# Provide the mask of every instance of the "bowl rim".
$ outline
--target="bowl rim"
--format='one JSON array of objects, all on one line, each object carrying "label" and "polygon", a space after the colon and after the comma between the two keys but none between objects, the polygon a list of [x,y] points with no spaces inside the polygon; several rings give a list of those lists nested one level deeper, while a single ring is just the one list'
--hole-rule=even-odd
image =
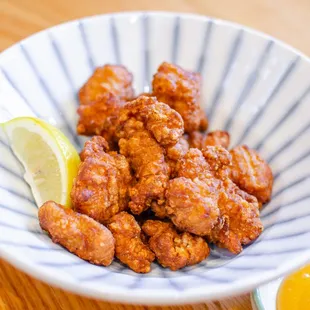
[{"label": "bowl rim", "polygon": [[146,10],[145,11],[141,10],[142,11],[123,11],[110,13],[96,14],[74,19],[69,20],[41,30],[34,33],[30,35],[11,45],[4,50],[0,54],[0,63],[3,55],[9,53],[10,50],[14,48],[20,44],[30,40],[34,37],[38,36],[43,33],[49,31],[82,21],[87,22],[95,19],[99,19],[105,17],[110,17],[114,16],[125,17],[141,15],[145,15],[152,16],[159,15],[163,17],[170,17],[177,16],[199,20],[204,21],[212,21],[219,25],[225,25],[234,28],[242,28],[247,32],[262,38],[271,40],[282,47],[298,55],[305,60],[310,63],[310,55],[308,56],[297,48],[289,44],[284,41],[273,36],[269,34],[251,27],[236,22],[206,15],[193,13],[180,12],[176,11]]},{"label": "bowl rim", "polygon": [[266,298],[270,300],[272,299],[276,305],[277,301],[277,296],[282,283],[285,279],[285,277],[281,277],[264,285],[269,286],[277,286],[277,290],[276,295],[273,299],[273,297],[265,296],[264,291],[262,293],[262,288],[264,288],[264,286],[261,286],[255,289],[251,294],[251,299],[252,307],[258,310],[268,310],[268,308],[266,306],[264,301],[267,299],[263,297],[268,297]]},{"label": "bowl rim", "polygon": [[261,286],[296,270],[310,261],[310,249],[296,260],[294,265],[287,269],[276,273],[266,272],[267,276],[261,277],[258,281],[256,276],[254,281],[249,281],[238,286],[234,285],[227,294],[227,287],[225,287],[218,292],[208,296],[206,296],[204,291],[206,287],[196,288],[193,290],[180,293],[180,291],[166,294],[163,290],[139,289],[132,290],[128,289],[116,290],[115,287],[111,288],[104,287],[104,296],[102,291],[98,290],[94,287],[89,287],[86,285],[80,285],[67,281],[59,280],[49,272],[40,267],[28,263],[8,252],[4,251],[0,252],[0,257],[4,259],[18,269],[27,274],[42,282],[85,297],[90,297],[109,302],[119,302],[127,304],[144,305],[171,305],[192,304],[210,301],[217,299],[225,298],[251,292],[253,290],[257,291],[257,285]]},{"label": "bowl rim", "polygon": [[251,302],[253,303],[253,307],[255,306],[259,310],[268,310],[264,307],[263,303],[260,293],[259,288],[256,288],[251,294]]},{"label": "bowl rim", "polygon": [[[101,290],[97,290],[94,286],[81,285],[68,281],[60,280],[47,270],[43,268],[36,266],[30,262],[25,261],[0,247],[0,256],[10,263],[18,269],[46,283],[83,296],[90,297],[94,297],[102,300],[132,304],[165,305],[188,304],[208,301],[224,297],[232,296],[251,291],[254,288],[284,275],[297,269],[310,260],[310,248],[293,259],[289,267],[266,272],[261,275],[256,275],[254,279],[250,279],[246,281],[233,286],[227,292],[227,287],[225,286],[215,293],[208,294],[205,290],[206,286],[201,287],[180,292],[169,290],[135,289],[135,290],[121,288],[117,289],[114,287],[110,288],[106,286]],[[198,14],[160,11],[128,11],[106,14],[100,14],[72,20],[44,29],[18,42],[1,52],[0,57],[0,65],[4,55],[9,54],[11,50],[20,44],[29,41],[34,37],[38,36],[44,32],[56,30],[81,21],[88,22],[97,19],[112,17],[126,17],[139,16],[147,14],[149,16],[172,17],[178,16],[195,20],[206,21],[212,20],[218,25],[222,25],[234,28],[243,29],[248,33],[266,39],[270,39],[283,48],[301,57],[310,65],[310,58],[297,49],[282,41],[270,35],[237,23],[203,15]]]}]

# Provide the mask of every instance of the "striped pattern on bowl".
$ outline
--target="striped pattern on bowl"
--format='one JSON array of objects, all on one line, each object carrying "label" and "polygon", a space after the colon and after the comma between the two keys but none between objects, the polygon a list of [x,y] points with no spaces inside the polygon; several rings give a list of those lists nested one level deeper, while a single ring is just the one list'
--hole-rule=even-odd
[{"label": "striped pattern on bowl", "polygon": [[232,146],[244,143],[256,149],[268,160],[275,174],[273,200],[262,210],[262,218],[265,228],[264,233],[238,256],[232,256],[226,251],[213,247],[209,259],[197,265],[173,272],[153,264],[151,273],[144,275],[136,274],[117,261],[107,268],[95,266],[83,261],[52,242],[40,229],[37,218],[37,208],[30,191],[23,178],[23,170],[15,159],[1,132],[0,149],[0,250],[2,255],[17,266],[41,279],[78,293],[125,302],[154,304],[191,302],[216,298],[246,291],[297,267],[310,257],[310,62],[308,58],[291,48],[271,38],[241,26],[214,19],[190,15],[145,12],[97,16],[67,23],[41,32],[3,52],[0,57],[0,121],[23,115],[37,116],[61,128],[76,147],[81,148],[86,138],[76,136],[75,129],[77,118],[76,109],[78,105],[77,91],[96,67],[106,63],[124,64],[134,75],[134,86],[137,93],[149,91],[152,77],[160,63],[165,60],[199,72],[203,75],[203,97],[202,104],[208,115],[211,128],[228,130],[232,137]]}]

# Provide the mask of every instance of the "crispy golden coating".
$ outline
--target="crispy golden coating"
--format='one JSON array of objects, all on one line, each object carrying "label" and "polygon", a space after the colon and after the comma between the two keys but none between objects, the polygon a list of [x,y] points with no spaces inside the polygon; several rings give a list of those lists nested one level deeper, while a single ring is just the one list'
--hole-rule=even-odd
[{"label": "crispy golden coating", "polygon": [[182,136],[178,142],[174,145],[173,145],[166,147],[166,160],[170,168],[170,175],[172,178],[176,176],[176,165],[179,159],[180,159],[188,152],[189,148],[189,144],[186,137]]},{"label": "crispy golden coating", "polygon": [[71,252],[83,259],[89,261],[94,264],[108,266],[113,261],[115,244],[114,239],[110,231],[104,226],[85,215],[82,215],[73,211],[72,209],[66,208],[52,201],[46,201],[40,208],[38,213],[39,221],[41,228],[49,233],[54,243],[58,243],[66,248]]},{"label": "crispy golden coating", "polygon": [[180,115],[174,110],[170,108],[167,104],[160,102],[154,97],[140,96],[137,99],[127,103],[121,111],[120,120],[120,129],[119,136],[124,137],[127,135],[132,135],[133,131],[139,130],[140,128],[149,131],[160,145],[165,146],[174,144],[178,142],[184,131],[184,124]]},{"label": "crispy golden coating", "polygon": [[134,217],[126,212],[121,212],[113,217],[108,225],[108,227],[112,233],[115,239],[115,254],[118,259],[123,263],[127,265],[134,271],[140,273],[145,273],[150,272],[151,268],[151,262],[155,259],[155,255],[143,241],[145,238],[141,233],[141,229]]},{"label": "crispy golden coating", "polygon": [[154,201],[159,205],[164,204],[164,191],[167,185],[170,171],[168,165],[165,160],[165,147],[177,143],[183,133],[183,122],[181,116],[167,105],[159,102],[153,97],[148,97],[142,96],[135,100],[126,104],[121,111],[120,116],[120,124],[118,134],[120,138],[119,143],[120,153],[124,155],[128,160],[134,172],[136,183],[130,189],[130,194],[131,200],[129,207],[133,213],[138,214],[149,208]]},{"label": "crispy golden coating", "polygon": [[271,197],[273,184],[273,176],[272,171],[270,167],[261,157],[256,151],[247,147],[248,146],[238,146],[231,150],[230,152],[232,156],[232,165],[230,171],[230,176],[234,183],[235,183],[243,190],[250,194],[255,196],[261,203],[265,203],[269,201]]},{"label": "crispy golden coating", "polygon": [[216,146],[218,145],[223,147],[227,149],[229,146],[230,140],[230,136],[228,132],[224,131],[217,130],[207,133],[203,133],[198,131],[194,131],[189,134],[189,143],[191,148],[197,148],[201,150],[207,146]]},{"label": "crispy golden coating", "polygon": [[187,231],[197,235],[204,236],[210,234],[214,226],[217,222],[219,214],[219,209],[217,204],[218,198],[217,192],[213,187],[213,183],[210,187],[204,182],[198,179],[192,180],[184,177],[180,177],[169,181],[166,196],[167,200],[166,211],[168,215],[177,228],[183,231]]},{"label": "crispy golden coating", "polygon": [[185,70],[175,65],[165,62],[160,65],[152,83],[153,93],[157,98],[158,100],[167,104],[172,108],[179,112],[184,121],[184,127],[186,132],[191,132],[197,130],[206,130],[208,123],[207,119],[200,106],[200,98],[201,78],[199,74]]},{"label": "crispy golden coating", "polygon": [[109,146],[106,140],[100,136],[94,136],[89,140],[85,142],[84,147],[81,152],[80,155],[81,161],[83,161],[88,157],[94,157],[98,156],[99,157],[104,153],[109,151]]},{"label": "crispy golden coating", "polygon": [[77,133],[81,135],[101,135],[107,140],[111,147],[117,143],[115,132],[118,122],[118,118],[120,109],[124,104],[126,100],[132,99],[134,94],[132,86],[132,74],[128,72],[125,67],[116,65],[107,65],[98,68],[81,89],[79,93],[80,105],[78,109],[79,119],[77,127]]},{"label": "crispy golden coating", "polygon": [[[169,167],[170,174],[170,178],[173,178],[177,176],[177,164],[180,159],[186,154],[189,149],[189,146],[186,135],[185,135],[180,138],[180,140],[174,145],[173,145],[166,147],[166,155],[165,159]],[[166,207],[165,204],[159,204],[155,202],[152,202],[152,210],[155,214],[157,217],[162,219],[168,216],[166,211]]]},{"label": "crispy golden coating", "polygon": [[224,148],[221,146],[207,146],[201,151],[205,159],[209,166],[209,170],[217,177],[221,179],[227,176],[227,170],[229,166],[230,168],[231,162],[231,156],[229,152]]},{"label": "crispy golden coating", "polygon": [[128,160],[134,172],[136,182],[129,190],[131,200],[129,206],[132,212],[136,214],[139,214],[149,208],[154,200],[159,204],[164,203],[164,190],[169,179],[169,167],[165,161],[164,150],[156,141],[148,131],[137,131],[131,136],[126,139],[122,138],[119,142],[120,151]]},{"label": "crispy golden coating", "polygon": [[106,93],[110,93],[118,97],[123,101],[131,100],[134,96],[134,92],[132,86],[133,76],[124,66],[120,65],[106,65],[101,67],[96,68],[93,74],[83,86],[79,92],[79,98],[81,105],[87,105],[92,103],[96,101],[101,98],[102,94]]},{"label": "crispy golden coating", "polygon": [[189,149],[189,144],[187,140],[184,136],[182,136],[177,143],[166,148],[166,154],[167,158],[176,162],[177,161],[186,154]]},{"label": "crispy golden coating", "polygon": [[107,149],[107,143],[102,137],[96,136],[86,142],[84,149],[81,154],[82,162],[79,167],[78,174],[74,182],[71,193],[71,197],[74,209],[79,212],[87,215],[102,223],[104,223],[115,214],[127,208],[129,200],[129,187],[132,179],[129,165],[125,157],[115,152],[106,153]]},{"label": "crispy golden coating", "polygon": [[197,178],[201,180],[205,180],[212,179],[213,175],[210,170],[210,166],[204,157],[202,152],[198,149],[190,148],[188,152],[177,162],[176,168],[178,177],[184,177],[193,180]]},{"label": "crispy golden coating", "polygon": [[222,189],[220,192],[218,204],[220,211],[220,215],[218,223],[212,231],[211,235],[209,236],[209,240],[221,247],[226,248],[236,255],[242,251],[242,245],[246,245],[257,238],[263,230],[263,226],[259,216],[259,207],[256,198],[243,192],[227,177],[222,183]]},{"label": "crispy golden coating", "polygon": [[77,133],[81,135],[91,136],[92,135],[101,135],[112,145],[116,142],[116,138],[115,133],[118,122],[118,118],[120,109],[124,104],[124,101],[121,101],[118,97],[111,93],[103,93],[97,100],[93,102],[86,105],[80,105],[77,111],[79,115],[79,119],[77,127]]},{"label": "crispy golden coating", "polygon": [[203,236],[210,234],[219,217],[219,209],[217,204],[220,181],[214,177],[210,170],[209,166],[199,149],[190,149],[178,162],[176,171],[177,171],[178,178],[170,180],[166,193],[166,212],[178,229],[186,231]]},{"label": "crispy golden coating", "polygon": [[247,244],[258,237],[264,228],[259,218],[259,205],[256,198],[244,192],[228,178],[226,171],[231,162],[231,157],[228,151],[220,146],[207,146],[202,152],[197,149],[190,149],[186,155],[180,159],[177,165],[178,178],[170,181],[166,194],[166,210],[168,215],[176,226],[180,229],[188,231],[195,234],[208,237],[209,240],[229,250],[234,253],[239,253],[242,249],[242,245]]},{"label": "crispy golden coating", "polygon": [[168,216],[166,210],[166,204],[165,200],[159,204],[157,202],[153,201],[151,205],[151,209],[154,213],[157,218],[163,219],[167,217]]},{"label": "crispy golden coating", "polygon": [[205,259],[209,254],[209,247],[202,237],[194,236],[186,232],[184,233],[178,234],[171,223],[167,223],[153,220],[147,220],[142,227],[143,230],[149,238],[149,245],[151,249],[155,254],[158,261],[163,267],[167,267],[174,271],[183,268],[183,267],[193,265],[198,263]]},{"label": "crispy golden coating", "polygon": [[226,248],[233,253],[237,254],[242,251],[242,245],[245,245],[256,239],[261,233],[263,229],[263,226],[259,217],[259,204],[257,200],[254,196],[248,194],[242,190],[228,178],[227,169],[229,169],[231,162],[231,156],[226,149],[220,146],[208,146],[201,151],[209,165],[211,170],[215,177],[221,180],[221,183],[219,192],[218,206],[220,210],[220,216],[217,224],[212,231],[210,240],[220,246]]}]

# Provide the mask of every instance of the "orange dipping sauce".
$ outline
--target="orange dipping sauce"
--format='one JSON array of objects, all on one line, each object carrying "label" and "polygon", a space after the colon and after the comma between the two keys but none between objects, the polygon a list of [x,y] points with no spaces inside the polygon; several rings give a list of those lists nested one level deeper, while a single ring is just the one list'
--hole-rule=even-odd
[{"label": "orange dipping sauce", "polygon": [[291,275],[284,279],[281,285],[277,295],[277,310],[310,310],[310,265],[307,265]]}]

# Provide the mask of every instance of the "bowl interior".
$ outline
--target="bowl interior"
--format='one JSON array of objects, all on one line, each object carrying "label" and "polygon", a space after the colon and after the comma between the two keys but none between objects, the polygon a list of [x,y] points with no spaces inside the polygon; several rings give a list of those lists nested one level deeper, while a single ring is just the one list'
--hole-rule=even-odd
[{"label": "bowl interior", "polygon": [[77,91],[97,66],[109,63],[119,63],[125,65],[134,75],[136,93],[149,91],[152,77],[160,63],[165,60],[199,72],[203,75],[203,91],[202,104],[208,115],[211,129],[222,129],[230,131],[233,145],[245,144],[257,149],[270,164],[275,176],[273,199],[262,211],[262,218],[265,228],[264,233],[238,256],[232,256],[227,252],[213,247],[210,257],[199,265],[172,272],[153,264],[151,273],[144,275],[135,274],[117,261],[107,268],[99,267],[86,263],[55,244],[40,229],[37,218],[37,209],[28,186],[23,179],[23,170],[12,154],[2,132],[0,143],[0,249],[3,255],[21,268],[44,280],[77,292],[113,300],[141,303],[179,303],[210,299],[245,291],[297,267],[310,256],[310,196],[309,192],[310,184],[310,64],[307,58],[291,48],[271,38],[240,26],[200,16],[159,13],[129,13],[94,17],[72,22],[49,29],[31,37],[3,52],[0,57],[0,121],[23,115],[37,116],[61,128],[75,146],[80,149],[86,139],[76,136],[75,129],[77,118],[76,109],[78,105]]}]

